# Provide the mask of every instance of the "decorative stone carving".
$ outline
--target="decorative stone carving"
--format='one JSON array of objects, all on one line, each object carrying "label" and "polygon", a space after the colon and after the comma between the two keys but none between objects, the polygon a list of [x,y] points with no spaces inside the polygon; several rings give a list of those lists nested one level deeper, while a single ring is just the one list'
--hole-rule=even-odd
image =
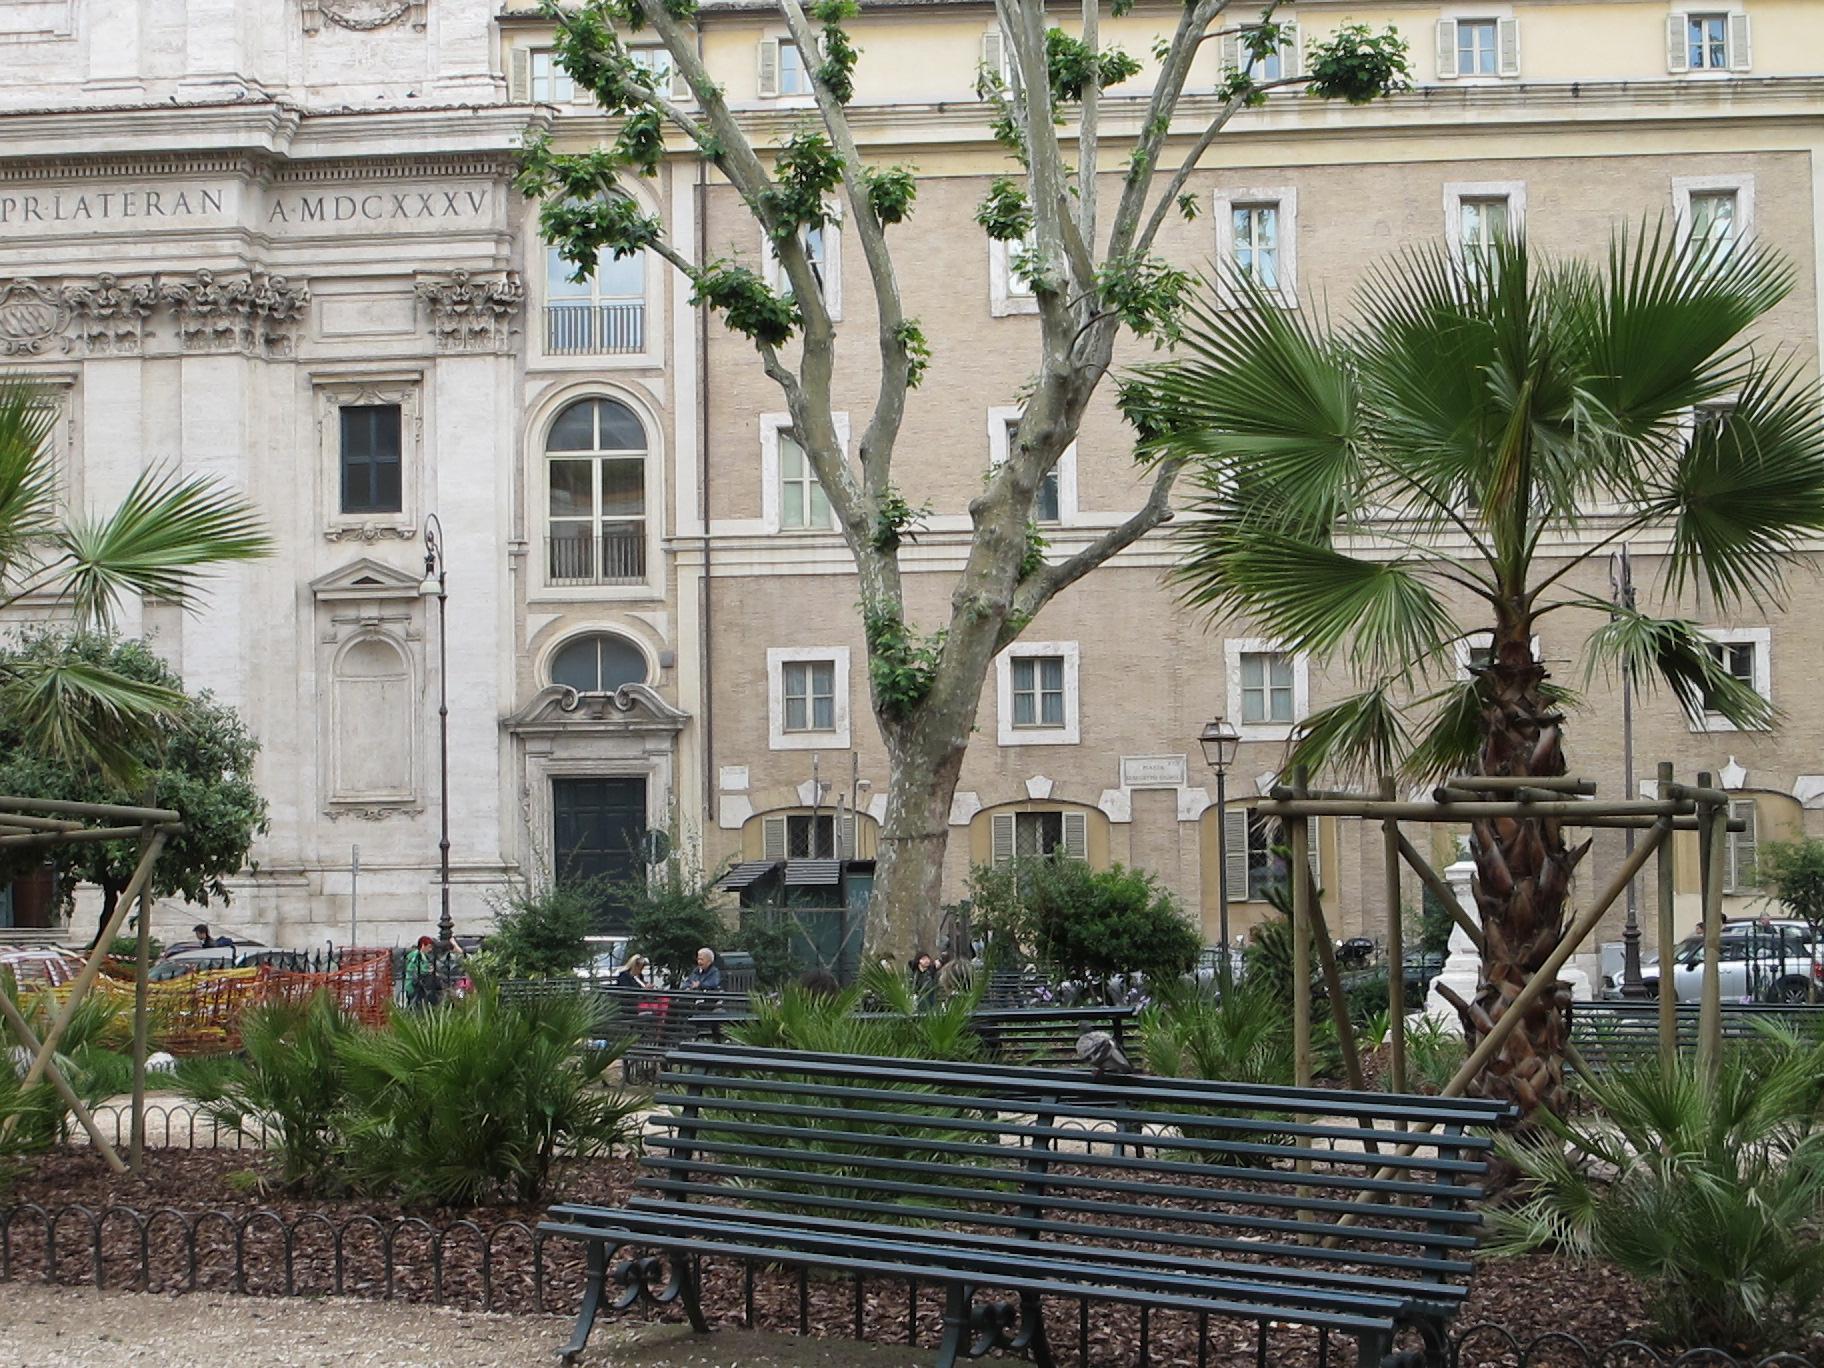
[{"label": "decorative stone carving", "polygon": [[326,809],[326,816],[332,821],[349,818],[370,822],[389,820],[396,817],[409,818],[420,816],[426,810],[422,807],[392,806],[380,807],[376,806],[362,807],[332,806]]},{"label": "decorative stone carving", "polygon": [[69,321],[70,311],[58,291],[27,277],[0,282],[0,356],[21,356],[39,354],[51,339],[61,334]]},{"label": "decorative stone carving", "polygon": [[425,0],[302,0],[303,29],[308,35],[319,32],[325,20],[336,26],[356,32],[366,32],[383,28],[405,18],[415,30],[425,29]]},{"label": "decorative stone carving", "polygon": [[158,303],[158,291],[152,280],[124,283],[112,273],[103,272],[91,283],[64,284],[60,297],[71,315],[71,330],[62,343],[66,352],[80,349],[88,354],[138,353],[146,333],[146,321]]},{"label": "decorative stone carving", "polygon": [[526,293],[517,273],[506,272],[496,280],[474,279],[467,270],[456,270],[447,281],[418,281],[416,291],[429,307],[432,332],[440,351],[499,351],[506,350],[517,330],[516,321]]},{"label": "decorative stone carving", "polygon": [[413,527],[378,523],[369,521],[358,524],[327,528],[324,533],[325,540],[332,542],[358,542],[370,545],[382,540],[391,539],[406,541],[415,539],[417,530]]},{"label": "decorative stone carving", "polygon": [[284,356],[292,353],[292,329],[302,318],[309,299],[308,286],[257,269],[242,279],[222,280],[206,268],[183,280],[160,281],[159,295],[176,312],[180,344],[185,351],[240,351]]}]

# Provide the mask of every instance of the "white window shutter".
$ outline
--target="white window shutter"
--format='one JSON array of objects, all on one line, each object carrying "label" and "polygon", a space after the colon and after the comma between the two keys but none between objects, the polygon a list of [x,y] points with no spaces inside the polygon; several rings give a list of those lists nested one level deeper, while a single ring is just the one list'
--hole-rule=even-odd
[{"label": "white window shutter", "polygon": [[991,815],[991,863],[997,866],[1010,863],[1014,857],[1014,814],[1005,813]]},{"label": "white window shutter", "polygon": [[856,816],[852,814],[844,818],[841,824],[841,845],[837,853],[840,858],[854,859],[859,858],[857,841],[858,835],[858,822]]},{"label": "white window shutter", "polygon": [[1504,77],[1517,77],[1520,73],[1518,19],[1508,18],[1498,20],[1498,73]]},{"label": "white window shutter", "polygon": [[1238,34],[1231,33],[1223,36],[1220,41],[1220,62],[1225,71],[1240,69],[1242,62],[1241,44]]},{"label": "white window shutter", "polygon": [[687,78],[674,59],[669,76],[669,97],[675,101],[688,101],[694,97]]},{"label": "white window shutter", "polygon": [[509,58],[508,94],[510,103],[517,104],[529,103],[530,97],[530,49],[519,47],[511,50]]},{"label": "white window shutter", "polygon": [[1745,821],[1745,831],[1729,833],[1730,851],[1729,886],[1732,891],[1744,891],[1754,886],[1755,866],[1757,856],[1756,805],[1752,799],[1729,803],[1729,816]]},{"label": "white window shutter", "polygon": [[1308,850],[1308,860],[1311,876],[1320,889],[1323,885],[1320,856],[1323,819],[1318,817],[1309,820],[1307,836]]},{"label": "white window shutter", "polygon": [[1064,853],[1071,858],[1079,860],[1087,860],[1086,817],[1084,813],[1066,812],[1062,818],[1063,842]]},{"label": "white window shutter", "polygon": [[1227,894],[1229,902],[1245,902],[1248,897],[1248,834],[1249,814],[1245,808],[1226,808],[1224,815],[1224,830]]},{"label": "white window shutter", "polygon": [[1728,34],[1730,71],[1747,72],[1752,70],[1752,61],[1750,16],[1745,13],[1733,13],[1729,15]]},{"label": "white window shutter", "polygon": [[779,53],[780,41],[775,38],[761,39],[758,48],[758,95],[763,98],[777,97],[779,91]]},{"label": "white window shutter", "polygon": [[1689,16],[1683,12],[1673,12],[1667,18],[1667,55],[1668,71],[1673,74],[1689,71]]},{"label": "white window shutter", "polygon": [[768,860],[781,860],[787,857],[787,820],[785,816],[771,816],[763,819],[763,845],[762,858]]},{"label": "white window shutter", "polygon": [[1455,79],[1458,74],[1457,21],[1444,18],[1437,23],[1437,72],[1439,79]]},{"label": "white window shutter", "polygon": [[981,39],[981,66],[990,73],[1005,81],[1008,75],[1004,34],[998,26],[983,32]]},{"label": "white window shutter", "polygon": [[1281,28],[1283,39],[1280,51],[1282,77],[1291,79],[1302,77],[1302,50],[1299,25],[1295,24],[1283,24]]}]

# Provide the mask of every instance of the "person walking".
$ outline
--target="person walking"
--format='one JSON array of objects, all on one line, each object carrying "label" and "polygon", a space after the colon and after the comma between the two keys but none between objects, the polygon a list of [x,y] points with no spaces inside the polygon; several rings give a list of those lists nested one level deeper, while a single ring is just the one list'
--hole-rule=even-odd
[{"label": "person walking", "polygon": [[914,994],[921,1008],[929,1008],[935,1004],[939,986],[939,967],[929,951],[920,950],[915,956],[909,967]]},{"label": "person walking", "polygon": [[430,935],[422,935],[418,940],[414,948],[406,952],[403,965],[403,979],[406,1006],[414,1010],[436,1006],[442,997],[442,984],[437,972],[434,953],[436,943]]}]

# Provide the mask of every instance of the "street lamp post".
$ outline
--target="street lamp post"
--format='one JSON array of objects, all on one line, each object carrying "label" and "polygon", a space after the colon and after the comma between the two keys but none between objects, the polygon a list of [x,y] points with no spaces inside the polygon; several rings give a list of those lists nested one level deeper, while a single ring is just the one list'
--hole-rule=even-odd
[{"label": "street lamp post", "polygon": [[435,513],[427,517],[424,529],[425,571],[420,587],[421,596],[437,600],[438,644],[440,795],[440,900],[439,943],[446,946],[453,942],[453,924],[450,899],[450,853],[448,759],[447,634],[446,626],[447,578],[441,524]]},{"label": "street lamp post", "polygon": [[1218,845],[1218,864],[1219,932],[1222,944],[1218,979],[1226,991],[1232,979],[1227,866],[1226,813],[1226,774],[1236,757],[1240,739],[1238,732],[1218,715],[1202,729],[1199,740],[1206,762],[1215,773]]}]

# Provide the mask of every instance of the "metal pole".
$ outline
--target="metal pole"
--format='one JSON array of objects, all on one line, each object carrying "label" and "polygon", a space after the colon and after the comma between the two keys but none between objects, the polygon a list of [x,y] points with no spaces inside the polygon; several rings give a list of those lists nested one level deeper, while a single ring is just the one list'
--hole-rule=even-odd
[{"label": "metal pole", "polygon": [[1218,964],[1218,982],[1225,996],[1231,988],[1232,980],[1226,826],[1226,766],[1218,766],[1215,771],[1216,789],[1218,863],[1219,935],[1221,943],[1221,954]]},{"label": "metal pole", "polygon": [[[1676,1061],[1677,1043],[1677,997],[1673,971],[1672,956],[1676,941],[1674,910],[1675,898],[1674,860],[1674,842],[1670,838],[1662,844],[1656,861],[1657,929],[1659,974],[1658,1025],[1659,1053],[1662,1067],[1670,1069]],[[1672,763],[1663,761],[1656,767],[1660,792],[1673,782],[1675,771]]]},{"label": "metal pole", "polygon": [[[129,1165],[133,1173],[142,1175],[144,1166],[146,1066],[149,1028],[148,976],[150,964],[151,881],[148,877],[141,893],[137,935],[133,1029],[131,1105],[131,1127],[129,1151]],[[142,837],[142,851],[150,846],[153,830],[147,826]]]},{"label": "metal pole", "polygon": [[[1388,817],[1382,824],[1385,891],[1388,921],[1387,950],[1389,965],[1388,999],[1390,1020],[1389,1041],[1389,1073],[1391,1090],[1397,1094],[1406,1092],[1406,1053],[1404,959],[1398,822]],[[1379,791],[1382,801],[1392,801],[1398,795],[1392,776],[1381,776]]]},{"label": "metal pole", "polygon": [[[1622,990],[1625,996],[1639,997],[1644,995],[1640,958],[1641,931],[1638,916],[1638,899],[1636,885],[1630,881],[1626,893]],[[1624,797],[1631,799],[1636,796],[1633,743],[1633,701],[1632,670],[1624,666],[1621,673],[1622,735],[1623,746]],[[1629,549],[1624,542],[1614,558],[1615,589],[1619,606],[1631,612],[1635,606]],[[1630,826],[1624,830],[1624,856],[1632,857],[1635,847],[1635,830]]]},{"label": "metal pole", "polygon": [[438,606],[439,660],[440,801],[440,909],[439,932],[440,944],[447,946],[453,942],[453,922],[450,899],[450,863],[448,738],[446,593],[442,592],[443,574],[440,560]]},{"label": "metal pole", "polygon": [[[1704,957],[1699,1023],[1698,1060],[1703,1075],[1713,1080],[1721,1061],[1720,945],[1722,924],[1721,909],[1724,882],[1727,832],[1722,820],[1727,816],[1727,807],[1711,803],[1699,810],[1707,819],[1707,828],[1699,835],[1708,854],[1704,872],[1703,921]],[[1700,786],[1707,787],[1710,781],[1709,774],[1699,774]]]},{"label": "metal pole", "polygon": [[351,844],[351,926],[349,943],[351,947],[358,945],[358,884],[360,868],[358,843]]},{"label": "metal pole", "polygon": [[[1288,874],[1292,892],[1292,982],[1294,1020],[1295,1085],[1308,1088],[1311,1082],[1310,963],[1310,882],[1304,872],[1308,867],[1309,835],[1308,818],[1298,811],[1288,820],[1291,869]],[[1295,787],[1303,790],[1304,778],[1302,769],[1295,779]]]}]

